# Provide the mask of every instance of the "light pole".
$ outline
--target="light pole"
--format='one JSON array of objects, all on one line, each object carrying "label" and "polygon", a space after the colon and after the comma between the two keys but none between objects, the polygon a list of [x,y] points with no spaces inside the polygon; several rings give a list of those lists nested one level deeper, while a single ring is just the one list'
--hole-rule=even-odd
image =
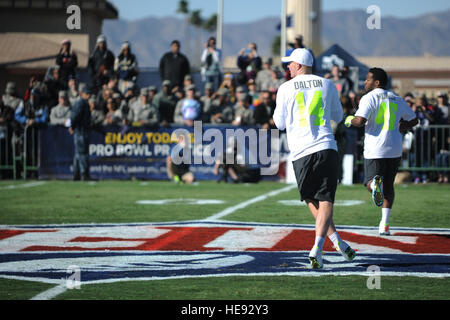
[{"label": "light pole", "polygon": [[223,43],[223,0],[218,0],[218,7],[217,26],[217,44],[216,44],[218,49],[222,49]]},{"label": "light pole", "polygon": [[280,57],[283,57],[286,53],[286,33],[287,7],[287,0],[281,0],[281,8],[282,6],[281,15],[281,33],[280,42],[281,40],[280,49]]}]

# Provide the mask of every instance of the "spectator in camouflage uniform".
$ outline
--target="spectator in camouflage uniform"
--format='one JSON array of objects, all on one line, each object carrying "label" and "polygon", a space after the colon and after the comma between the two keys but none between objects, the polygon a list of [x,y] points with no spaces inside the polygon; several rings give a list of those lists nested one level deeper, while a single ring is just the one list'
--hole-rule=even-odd
[{"label": "spectator in camouflage uniform", "polygon": [[2,97],[2,101],[4,105],[10,107],[14,111],[16,110],[19,105],[23,103],[23,102],[17,95],[16,90],[16,86],[15,82],[8,82],[6,86],[5,93]]},{"label": "spectator in camouflage uniform", "polygon": [[254,112],[250,107],[251,101],[251,97],[247,94],[242,94],[239,99],[237,103],[239,107],[236,110],[234,119],[232,123],[233,125],[242,126],[251,125],[255,124],[255,121]]},{"label": "spectator in camouflage uniform", "polygon": [[171,88],[171,84],[170,80],[164,80],[162,84],[162,90],[154,96],[155,104],[158,108],[161,117],[161,121],[163,126],[167,126],[169,123],[173,123],[173,119],[175,107],[176,107],[177,99],[173,93],[172,95]]},{"label": "spectator in camouflage uniform", "polygon": [[91,113],[91,127],[97,127],[102,125],[105,119],[105,115],[103,111],[98,109],[97,107],[95,95],[92,95],[89,99],[88,101]]},{"label": "spectator in camouflage uniform", "polygon": [[66,91],[60,91],[58,95],[58,105],[57,105],[51,109],[50,118],[50,124],[55,125],[65,125],[68,119],[70,119],[70,106],[68,100],[68,95]]},{"label": "spectator in camouflage uniform", "polygon": [[233,119],[234,113],[232,104],[229,101],[229,91],[224,88],[220,88],[217,93],[217,98],[212,102],[210,110],[210,115],[211,123],[217,124],[222,123],[231,123]]},{"label": "spectator in camouflage uniform", "polygon": [[199,98],[202,108],[202,121],[206,123],[210,123],[210,111],[213,100],[213,96],[214,92],[213,87],[213,82],[209,82],[205,84],[205,94]]},{"label": "spectator in camouflage uniform", "polygon": [[159,125],[160,115],[157,107],[151,102],[149,102],[148,95],[148,88],[141,89],[139,100],[130,105],[130,109],[128,115],[128,121],[132,123],[135,126],[144,126],[155,127]]}]

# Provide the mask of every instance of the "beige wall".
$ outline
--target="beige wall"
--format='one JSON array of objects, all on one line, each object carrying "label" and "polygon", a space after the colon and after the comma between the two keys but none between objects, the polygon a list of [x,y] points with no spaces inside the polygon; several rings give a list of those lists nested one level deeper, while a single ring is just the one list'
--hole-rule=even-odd
[{"label": "beige wall", "polygon": [[64,9],[59,10],[44,10],[36,9],[30,10],[26,9],[21,11],[1,8],[0,13],[0,33],[9,32],[26,32],[49,33],[66,33],[68,38],[72,34],[89,34],[89,53],[93,50],[95,46],[97,36],[100,34],[102,27],[102,19],[91,12],[82,11],[81,20],[81,30],[69,30],[66,25],[66,21],[69,16]]}]

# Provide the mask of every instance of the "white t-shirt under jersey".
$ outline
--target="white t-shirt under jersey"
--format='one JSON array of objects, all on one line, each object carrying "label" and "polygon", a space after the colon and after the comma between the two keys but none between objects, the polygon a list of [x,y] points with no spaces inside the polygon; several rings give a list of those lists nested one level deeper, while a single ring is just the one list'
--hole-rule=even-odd
[{"label": "white t-shirt under jersey", "polygon": [[278,129],[282,130],[286,129],[288,146],[290,151],[290,160],[293,161],[316,152],[328,149],[337,150],[337,145],[331,127],[331,120],[338,122],[342,121],[343,113],[342,106],[335,86],[330,80],[311,74],[309,75],[300,75],[286,82],[280,86],[277,95],[276,108],[274,112],[273,119]]},{"label": "white t-shirt under jersey", "polygon": [[368,93],[361,98],[358,109],[355,115],[367,119],[365,129],[364,152],[364,158],[368,159],[395,158],[402,156],[402,136],[399,130],[399,123],[401,119],[408,121],[413,120],[416,116],[407,103],[400,97],[391,92],[383,89],[377,88]]}]

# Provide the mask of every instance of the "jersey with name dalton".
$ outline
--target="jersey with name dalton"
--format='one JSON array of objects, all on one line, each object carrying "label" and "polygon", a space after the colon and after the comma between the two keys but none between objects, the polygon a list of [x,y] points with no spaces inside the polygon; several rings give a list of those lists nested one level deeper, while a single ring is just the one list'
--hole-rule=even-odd
[{"label": "jersey with name dalton", "polygon": [[324,150],[331,149],[337,151],[337,145],[331,127],[331,120],[339,123],[343,117],[343,112],[341,103],[335,85],[329,80],[315,75],[310,74],[306,75],[299,75],[281,85],[277,94],[276,108],[274,112],[273,119],[278,129],[282,130],[286,129],[288,146],[290,151],[290,160],[294,161],[305,156]]},{"label": "jersey with name dalton", "polygon": [[398,128],[400,120],[412,121],[416,115],[405,101],[400,97],[389,91],[380,88],[376,88],[361,98],[358,109],[355,115],[367,119],[365,129],[364,152],[364,159],[397,158],[402,156],[402,136]]}]

